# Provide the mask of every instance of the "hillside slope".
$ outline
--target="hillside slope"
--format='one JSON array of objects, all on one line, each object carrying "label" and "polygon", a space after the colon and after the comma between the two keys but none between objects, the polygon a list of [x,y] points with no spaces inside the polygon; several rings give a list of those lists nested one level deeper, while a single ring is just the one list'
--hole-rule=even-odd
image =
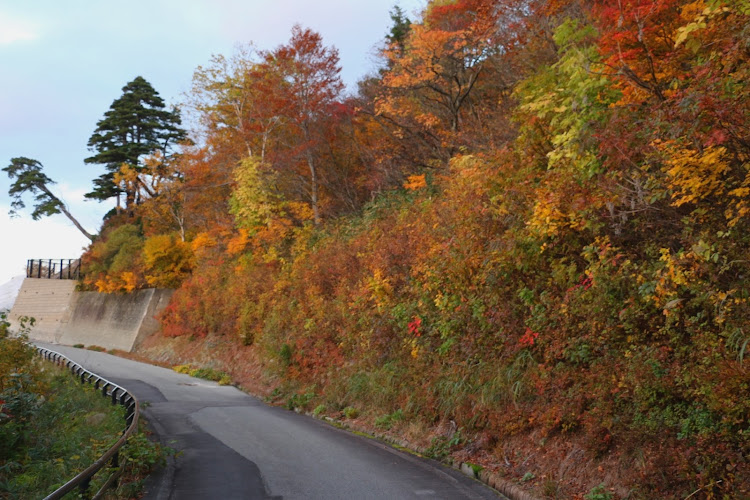
[{"label": "hillside slope", "polygon": [[88,285],[106,292],[150,286],[179,286],[162,318],[162,333],[141,351],[162,361],[196,363],[227,371],[252,390],[286,406],[349,419],[409,441],[431,456],[473,462],[549,498],[732,498],[750,495],[750,378],[745,354],[750,340],[750,235],[750,6],[747,2],[670,0],[604,1],[434,0],[413,23],[395,13],[379,74],[362,82],[357,97],[340,95],[336,52],[311,31],[296,27],[289,42],[272,51],[218,58],[196,72],[194,104],[206,141],[163,165],[144,165],[139,182],[159,179],[162,191],[112,219],[86,257]]}]

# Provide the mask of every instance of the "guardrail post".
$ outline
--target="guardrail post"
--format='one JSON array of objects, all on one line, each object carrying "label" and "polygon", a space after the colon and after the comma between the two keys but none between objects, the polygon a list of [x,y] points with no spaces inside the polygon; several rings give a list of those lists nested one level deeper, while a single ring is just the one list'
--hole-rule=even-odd
[{"label": "guardrail post", "polygon": [[[120,467],[119,460],[119,449],[113,456],[111,460],[111,467],[117,469]],[[120,481],[119,480],[119,476],[114,478],[114,480],[111,487],[115,489],[118,487]],[[127,429],[126,428],[123,432],[123,433],[127,431]]]},{"label": "guardrail post", "polygon": [[88,491],[90,484],[91,478],[89,477],[82,482],[79,487],[80,494],[81,498],[85,499],[89,499]]}]

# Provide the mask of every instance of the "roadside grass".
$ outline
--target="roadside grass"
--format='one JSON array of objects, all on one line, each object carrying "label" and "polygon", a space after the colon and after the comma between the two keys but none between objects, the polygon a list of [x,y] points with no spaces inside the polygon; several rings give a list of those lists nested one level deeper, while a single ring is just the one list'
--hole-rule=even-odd
[{"label": "roadside grass", "polygon": [[109,492],[104,498],[111,499],[128,499],[141,497],[145,479],[154,469],[165,465],[167,454],[175,455],[175,450],[165,448],[149,439],[145,424],[142,418],[139,423],[139,432],[131,436],[127,443],[121,451],[120,460],[123,464],[123,471],[118,488]]},{"label": "roadside grass", "polygon": [[[120,406],[113,406],[90,387],[81,385],[62,368],[34,360],[38,374],[38,382],[31,387],[25,384],[24,376],[17,377],[16,385],[3,393],[2,397],[5,402],[3,409],[4,418],[0,422],[0,440],[9,445],[0,447],[0,496],[12,498],[41,498],[58,488],[92,463],[117,441],[123,431],[124,411]],[[106,480],[107,474],[99,473],[92,482],[92,490]]]},{"label": "roadside grass", "polygon": [[[114,406],[89,385],[82,385],[65,369],[37,358],[23,335],[19,337],[10,337],[4,315],[0,314],[0,499],[43,498],[64,484],[93,463],[120,438],[124,429],[124,410],[120,405]],[[118,489],[106,492],[104,499],[139,498],[143,481],[154,467],[165,462],[165,451],[141,432],[132,436],[121,450],[119,460],[123,467]],[[105,468],[93,477],[88,493],[96,492],[114,470]],[[76,491],[65,496],[78,498],[80,492]]]},{"label": "roadside grass", "polygon": [[231,376],[225,372],[208,367],[202,367],[196,368],[187,364],[185,365],[177,365],[172,368],[175,372],[189,375],[196,378],[200,378],[206,380],[218,382],[221,385],[231,385],[232,381]]}]

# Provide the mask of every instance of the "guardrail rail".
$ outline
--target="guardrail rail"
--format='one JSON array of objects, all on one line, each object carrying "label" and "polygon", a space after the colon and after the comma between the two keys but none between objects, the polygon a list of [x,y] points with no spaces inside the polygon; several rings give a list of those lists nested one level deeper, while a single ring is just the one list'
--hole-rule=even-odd
[{"label": "guardrail rail", "polygon": [[91,498],[95,500],[102,497],[105,491],[115,485],[123,470],[119,462],[119,451],[125,444],[130,436],[136,432],[140,413],[139,403],[135,397],[125,389],[86,369],[82,366],[59,353],[42,347],[36,347],[38,354],[46,360],[66,367],[83,383],[92,384],[96,390],[100,390],[103,397],[111,399],[112,404],[119,404],[126,408],[126,428],[118,441],[96,461],[83,471],[46,497],[45,500],[53,500],[58,499],[77,488],[83,498],[87,498],[91,478],[110,462],[117,469],[105,482],[101,489]]}]

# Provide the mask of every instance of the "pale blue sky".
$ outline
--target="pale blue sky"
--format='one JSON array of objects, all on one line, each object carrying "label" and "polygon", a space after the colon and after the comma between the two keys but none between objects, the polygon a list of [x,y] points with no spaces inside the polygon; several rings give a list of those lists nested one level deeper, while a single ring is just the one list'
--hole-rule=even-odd
[{"label": "pale blue sky", "polygon": [[[0,0],[0,163],[4,168],[14,156],[27,156],[43,162],[47,174],[58,182],[56,188],[89,231],[96,231],[104,213],[113,206],[109,203],[84,202],[82,195],[90,190],[91,180],[103,172],[100,167],[84,165],[83,159],[90,155],[85,146],[98,121],[127,82],[140,75],[149,80],[169,105],[181,102],[181,94],[189,90],[194,69],[208,63],[212,54],[231,55],[234,45],[252,41],[259,49],[269,49],[287,41],[295,22],[320,32],[326,44],[339,48],[345,83],[352,89],[357,80],[375,68],[374,46],[382,41],[390,26],[389,10],[397,3],[412,17],[425,4],[424,0],[143,0],[118,1],[70,0]],[[27,258],[76,258],[87,241],[62,215],[43,222],[32,222],[28,215],[11,221],[8,215],[8,178],[0,171],[0,232],[4,239],[0,264],[0,284],[23,271]]]}]

